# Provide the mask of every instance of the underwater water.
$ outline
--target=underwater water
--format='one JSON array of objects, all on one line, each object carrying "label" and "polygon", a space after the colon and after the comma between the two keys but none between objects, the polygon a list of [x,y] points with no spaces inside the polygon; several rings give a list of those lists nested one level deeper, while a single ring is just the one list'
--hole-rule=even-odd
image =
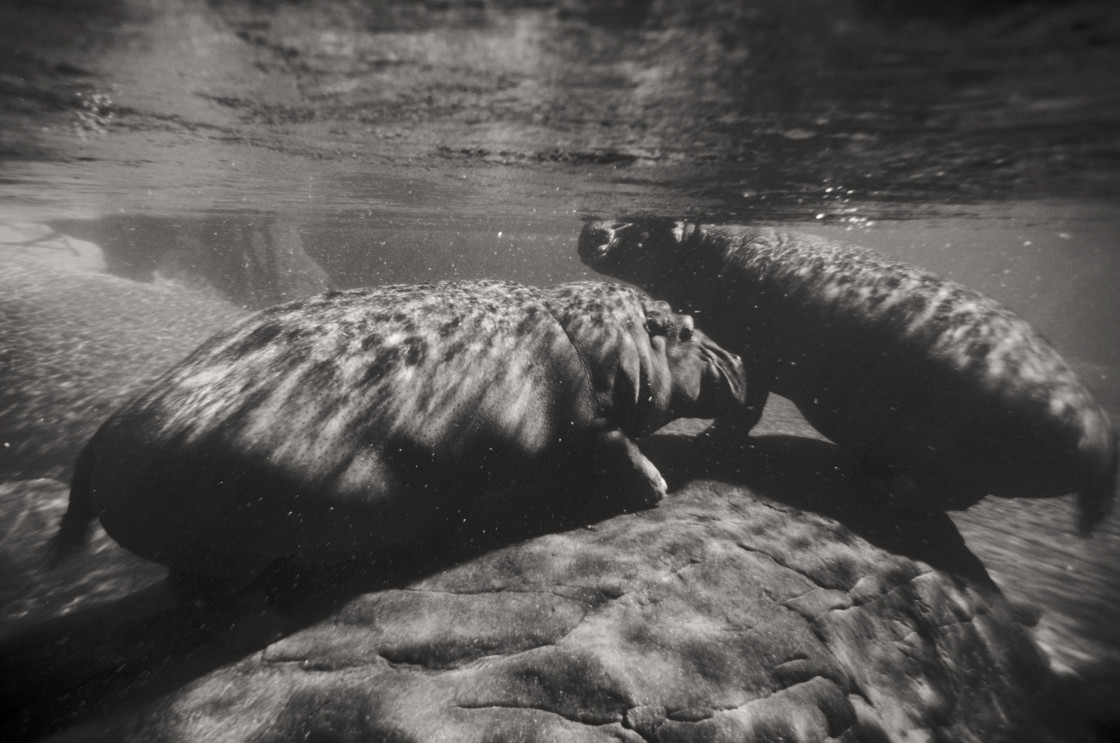
[{"label": "underwater water", "polygon": [[[709,222],[765,224],[859,244],[963,283],[1008,305],[1050,339],[1113,418],[1120,420],[1120,100],[1114,86],[1120,52],[1120,21],[1108,3],[1075,3],[967,19],[894,17],[875,3],[732,3],[673,6],[653,1],[636,17],[609,3],[384,3],[376,20],[361,3],[195,3],[11,3],[0,12],[0,191],[0,521],[0,635],[157,582],[163,575],[138,562],[127,575],[106,562],[67,589],[77,571],[48,577],[35,560],[63,510],[74,457],[99,424],[129,396],[208,337],[253,310],[332,289],[485,277],[536,285],[601,278],[578,260],[575,241],[586,216],[667,215]],[[1115,690],[1120,680],[1120,517],[1106,522],[1091,540],[1074,535],[1071,499],[987,501],[954,517],[968,543],[1010,598],[1041,612],[1035,635],[1056,666]],[[797,416],[779,399],[775,415]]]}]

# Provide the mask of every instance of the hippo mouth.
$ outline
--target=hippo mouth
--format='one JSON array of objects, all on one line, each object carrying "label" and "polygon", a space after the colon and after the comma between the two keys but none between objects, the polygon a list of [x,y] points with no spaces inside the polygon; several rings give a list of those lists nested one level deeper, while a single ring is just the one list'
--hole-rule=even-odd
[{"label": "hippo mouth", "polygon": [[746,377],[743,362],[739,356],[728,352],[721,348],[705,345],[702,351],[705,361],[700,398],[698,402],[701,409],[708,411],[715,417],[727,412],[729,408],[743,405],[746,398]]}]

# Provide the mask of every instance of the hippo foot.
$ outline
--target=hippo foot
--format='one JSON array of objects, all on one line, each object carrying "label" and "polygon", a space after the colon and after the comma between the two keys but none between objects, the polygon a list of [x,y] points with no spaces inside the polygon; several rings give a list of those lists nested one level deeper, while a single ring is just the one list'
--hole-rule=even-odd
[{"label": "hippo foot", "polygon": [[654,508],[667,494],[669,488],[660,473],[652,463],[645,459],[645,467],[620,474],[617,494],[624,511],[630,512]]},{"label": "hippo foot", "polygon": [[615,430],[601,434],[598,440],[596,453],[602,468],[611,474],[614,494],[624,510],[629,511],[643,510],[655,507],[667,493],[668,487],[657,467],[641,453],[636,444],[621,431]]}]

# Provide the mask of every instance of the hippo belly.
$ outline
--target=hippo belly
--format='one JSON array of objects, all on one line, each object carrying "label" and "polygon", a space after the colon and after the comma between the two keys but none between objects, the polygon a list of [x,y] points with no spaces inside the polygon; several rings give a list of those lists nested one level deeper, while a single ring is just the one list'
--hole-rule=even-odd
[{"label": "hippo belly", "polygon": [[789,311],[809,316],[799,332],[787,330],[801,347],[789,356],[798,362],[775,376],[773,391],[789,396],[813,425],[832,440],[869,460],[909,470],[938,487],[954,487],[961,502],[973,502],[986,494],[1032,496],[1078,491],[1099,467],[1100,445],[1109,445],[1110,422],[1061,357],[1026,322],[992,300],[950,282],[929,282],[914,269],[885,264],[884,272],[908,272],[892,293],[875,297],[877,305],[859,291],[803,300],[801,308]]},{"label": "hippo belly", "polygon": [[818,358],[802,358],[806,373],[828,378],[790,390],[778,382],[773,391],[789,396],[816,430],[870,463],[886,465],[919,476],[931,488],[965,506],[988,494],[1011,496],[1051,495],[1077,491],[1091,474],[1095,451],[1087,458],[1078,449],[1087,442],[1095,444],[1107,422],[1081,385],[1062,387],[1061,381],[1069,379],[1063,362],[1056,355],[1044,354],[1037,358],[1052,366],[1047,384],[1010,374],[993,373],[1002,364],[994,357],[961,366],[929,352],[929,347],[909,347],[887,331],[877,337],[848,336],[849,351],[860,350],[860,359],[824,350]]}]

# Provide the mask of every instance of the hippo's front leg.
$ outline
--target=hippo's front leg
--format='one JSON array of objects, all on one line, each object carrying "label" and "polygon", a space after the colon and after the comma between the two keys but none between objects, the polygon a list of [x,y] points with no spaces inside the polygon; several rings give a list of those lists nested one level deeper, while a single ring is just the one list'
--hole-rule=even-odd
[{"label": "hippo's front leg", "polygon": [[643,455],[635,443],[622,431],[616,429],[598,434],[595,443],[595,457],[601,468],[617,478],[619,487],[618,497],[628,510],[642,510],[654,507],[667,493],[667,484],[656,466]]}]

